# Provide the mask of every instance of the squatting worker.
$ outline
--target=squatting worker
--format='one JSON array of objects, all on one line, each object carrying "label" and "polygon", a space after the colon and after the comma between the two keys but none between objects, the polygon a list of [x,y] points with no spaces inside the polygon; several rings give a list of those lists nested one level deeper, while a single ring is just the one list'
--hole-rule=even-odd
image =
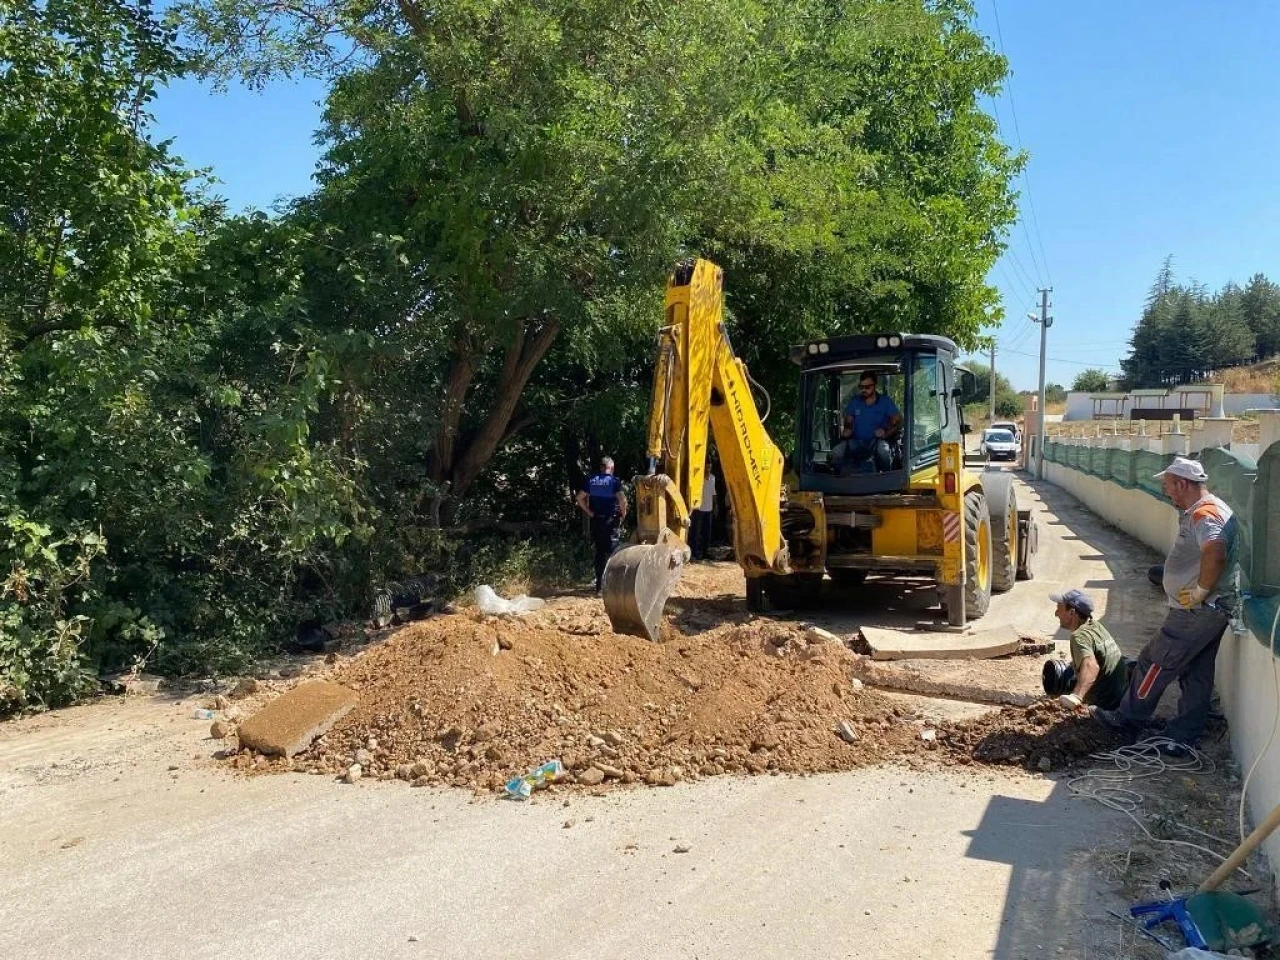
[{"label": "squatting worker", "polygon": [[1209,712],[1214,680],[1216,654],[1235,602],[1225,575],[1232,557],[1238,523],[1227,505],[1206,490],[1207,475],[1199,462],[1178,456],[1158,477],[1162,479],[1164,492],[1180,511],[1178,535],[1166,558],[1162,585],[1170,607],[1158,634],[1142,650],[1123,700],[1115,711],[1091,707],[1092,714],[1109,728],[1139,730],[1151,718],[1165,689],[1176,679],[1182,691],[1176,715],[1164,727],[1164,736],[1183,745],[1194,745],[1203,733]]},{"label": "squatting worker", "polygon": [[845,407],[842,437],[847,440],[846,458],[886,472],[892,465],[892,452],[886,440],[896,434],[902,422],[901,414],[892,398],[878,392],[878,377],[874,371],[865,371],[860,375],[858,395],[850,397]]},{"label": "squatting worker", "polygon": [[607,561],[618,545],[620,526],[626,515],[628,506],[621,482],[614,474],[614,461],[608,456],[602,458],[599,472],[585,481],[576,498],[577,505],[590,519],[590,530],[594,548],[595,590],[600,593],[603,574]]},{"label": "squatting worker", "polygon": [[1120,703],[1128,683],[1126,662],[1118,645],[1104,626],[1093,619],[1094,605],[1091,599],[1079,589],[1070,589],[1060,594],[1051,594],[1049,599],[1056,603],[1055,613],[1061,627],[1070,633],[1070,666],[1059,677],[1055,661],[1046,662],[1044,676],[1045,693],[1058,693],[1060,704],[1071,709],[1080,709],[1089,704],[1113,710]]}]

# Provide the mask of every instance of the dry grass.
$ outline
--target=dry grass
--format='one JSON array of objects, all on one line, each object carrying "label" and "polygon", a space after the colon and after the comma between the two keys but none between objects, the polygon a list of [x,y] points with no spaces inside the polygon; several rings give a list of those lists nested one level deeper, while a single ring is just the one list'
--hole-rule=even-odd
[{"label": "dry grass", "polygon": [[1274,393],[1280,390],[1280,357],[1273,358],[1251,366],[1234,368],[1222,371],[1211,378],[1211,382],[1225,384],[1227,393]]}]

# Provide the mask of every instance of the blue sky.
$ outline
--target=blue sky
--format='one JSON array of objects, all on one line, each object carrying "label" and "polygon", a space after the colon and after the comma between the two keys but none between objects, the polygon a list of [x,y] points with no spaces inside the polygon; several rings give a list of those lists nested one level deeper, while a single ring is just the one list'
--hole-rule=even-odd
[{"label": "blue sky", "polygon": [[[1010,248],[990,275],[1003,297],[1007,316],[998,336],[997,366],[1019,389],[1035,387],[1040,333],[1024,316],[1037,302],[1036,287],[1053,285],[1047,379],[1067,385],[1087,365],[1115,371],[1148,288],[1165,254],[1172,254],[1178,279],[1199,281],[1214,289],[1260,271],[1280,280],[1280,79],[1273,51],[1280,33],[1280,5],[1269,0],[1079,0],[1071,5],[1025,0],[977,0],[979,28],[1009,57],[1013,77],[994,106],[1006,141],[1030,152],[1027,176],[1021,182],[1023,218],[1008,235]],[[309,190],[317,152],[313,141],[324,88],[312,81],[278,82],[261,95],[237,88],[220,95],[191,80],[164,90],[155,106],[158,135],[175,138],[175,151],[191,165],[210,168],[234,207],[265,206]]]}]

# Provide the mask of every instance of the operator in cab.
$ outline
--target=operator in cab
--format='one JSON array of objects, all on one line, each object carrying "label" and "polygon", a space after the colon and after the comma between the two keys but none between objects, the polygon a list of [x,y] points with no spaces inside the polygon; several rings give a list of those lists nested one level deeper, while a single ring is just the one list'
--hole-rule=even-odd
[{"label": "operator in cab", "polygon": [[891,470],[893,455],[888,441],[898,433],[903,419],[897,406],[889,396],[878,392],[878,375],[872,371],[865,371],[860,375],[858,395],[850,397],[844,411],[844,427],[841,435],[847,442],[845,458],[866,472]]}]

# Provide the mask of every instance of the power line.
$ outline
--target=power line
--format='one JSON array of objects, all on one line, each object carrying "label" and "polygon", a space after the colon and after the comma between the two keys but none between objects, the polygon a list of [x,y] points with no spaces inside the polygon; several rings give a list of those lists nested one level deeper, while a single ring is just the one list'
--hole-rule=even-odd
[{"label": "power line", "polygon": [[[1024,313],[1023,326],[1019,329],[1002,344],[1002,348],[1015,348],[1022,345],[1036,329],[1033,319],[1029,313]],[[1024,308],[1028,310],[1035,306],[1034,302],[1029,302],[1019,309],[1021,313]]]},{"label": "power line", "polygon": [[[1025,184],[1028,203],[1044,268],[1044,275],[1051,288],[1052,278],[1048,266],[1048,260],[1044,248],[1028,172],[1025,165],[1020,174]],[[1005,88],[1013,121],[1016,141],[1019,152],[1025,152],[1022,145],[1011,76],[1006,81]],[[991,0],[991,4],[996,28],[998,46],[1002,57],[1008,62],[1003,41],[1001,24],[998,11],[997,0]],[[1029,236],[1026,236],[1028,249],[1039,276],[1039,266],[1036,262],[1035,250],[1031,245]],[[1024,234],[1027,234],[1025,218],[1020,218]],[[996,114],[997,130],[1001,131],[998,109]]]},{"label": "power line", "polygon": [[1026,280],[1025,273],[1013,268],[1021,265],[1016,263],[1016,254],[1010,247],[1008,251],[1011,259],[1007,261],[1002,258],[999,262],[1002,271],[1014,293],[1021,298],[1028,301],[1033,300],[1034,283]]},{"label": "power line", "polygon": [[[1099,367],[1100,365],[1096,362],[1082,361],[1051,357],[1047,357],[1048,361],[1088,367]],[[1029,357],[1038,357],[1038,354],[1028,353],[1020,351],[1003,348],[1003,352],[1008,353],[1013,353],[1017,355]]]}]

